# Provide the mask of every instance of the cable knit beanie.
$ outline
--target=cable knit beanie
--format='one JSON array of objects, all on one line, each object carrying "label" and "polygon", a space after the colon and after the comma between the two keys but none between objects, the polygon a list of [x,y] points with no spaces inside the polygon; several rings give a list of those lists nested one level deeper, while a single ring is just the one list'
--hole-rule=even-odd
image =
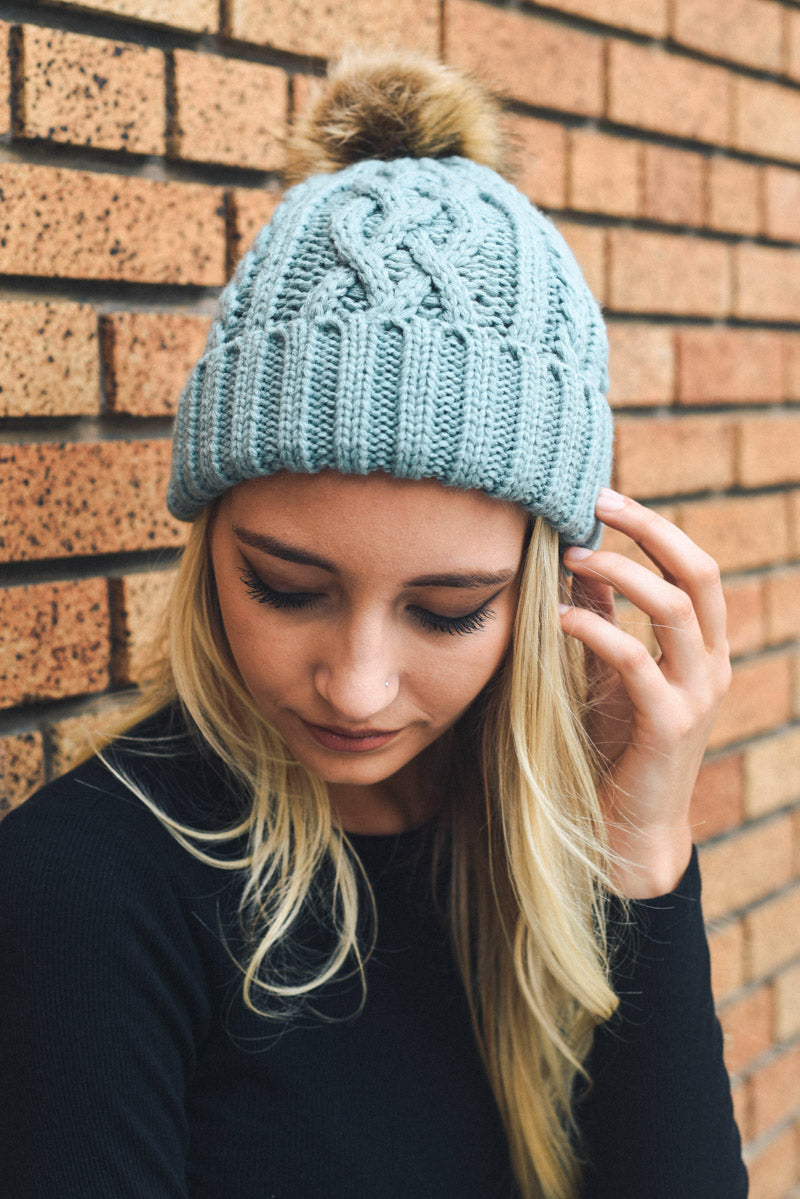
[{"label": "cable knit beanie", "polygon": [[[351,475],[382,471],[401,478],[431,478],[521,504],[556,527],[563,544],[597,545],[601,529],[593,514],[597,493],[609,480],[613,428],[607,395],[607,341],[600,311],[566,243],[550,221],[490,165],[501,143],[493,132],[494,102],[463,76],[440,64],[396,54],[391,60],[355,58],[334,78],[332,92],[312,114],[301,145],[314,175],[289,190],[224,289],[206,346],[182,393],[176,423],[168,505],[175,518],[192,520],[209,501],[240,481],[283,471],[314,473],[327,468]],[[353,94],[367,81],[367,101],[353,104]]]}]

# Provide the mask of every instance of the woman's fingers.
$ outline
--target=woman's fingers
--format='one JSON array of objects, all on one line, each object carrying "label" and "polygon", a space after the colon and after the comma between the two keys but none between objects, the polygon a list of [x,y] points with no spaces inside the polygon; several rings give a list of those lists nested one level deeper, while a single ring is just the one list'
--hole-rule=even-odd
[{"label": "woman's fingers", "polygon": [[[710,652],[723,650],[727,655],[726,624],[726,611],[718,566],[715,560],[692,541],[686,534],[665,518],[631,499],[603,488],[598,499],[596,513],[603,523],[624,533],[633,540],[664,574],[666,579],[688,595],[693,607],[706,649]],[[569,559],[565,556],[565,564],[572,570]]]}]

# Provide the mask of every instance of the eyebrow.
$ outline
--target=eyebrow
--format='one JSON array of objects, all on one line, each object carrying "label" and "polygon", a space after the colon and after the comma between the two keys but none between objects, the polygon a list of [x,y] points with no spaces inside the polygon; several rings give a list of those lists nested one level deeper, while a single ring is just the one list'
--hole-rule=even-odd
[{"label": "eyebrow", "polygon": [[[266,534],[256,533],[235,524],[232,531],[238,540],[251,547],[283,560],[302,565],[315,567],[333,574],[340,573],[334,563],[320,556],[290,545]],[[464,589],[476,589],[506,583],[514,577],[517,571],[509,569],[495,572],[478,571],[434,573],[416,577],[403,583],[403,588],[422,587],[448,587]]]}]

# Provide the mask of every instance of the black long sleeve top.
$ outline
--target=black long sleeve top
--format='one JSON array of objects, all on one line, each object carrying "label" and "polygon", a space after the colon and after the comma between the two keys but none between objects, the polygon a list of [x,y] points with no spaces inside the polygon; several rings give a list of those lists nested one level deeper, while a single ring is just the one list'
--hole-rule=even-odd
[{"label": "black long sleeve top", "polygon": [[[356,1014],[361,993],[357,980],[333,982],[314,1002],[316,1010],[280,1025],[253,1014],[241,1000],[241,975],[230,953],[240,877],[194,859],[101,762],[95,759],[41,790],[0,824],[0,1194],[6,1199],[508,1199],[515,1194],[504,1130],[475,1044],[464,994],[443,927],[425,900],[416,866],[425,829],[393,836],[350,836],[376,891],[378,943],[367,965],[367,1004]],[[594,1085],[579,1109],[586,1154],[585,1199],[741,1199],[748,1191],[713,1005],[696,854],[677,891],[633,906],[632,923],[624,928],[615,979],[623,1003],[614,1019],[597,1030],[589,1063]],[[199,827],[219,827],[233,820],[235,804],[214,766],[176,742],[156,760],[115,753],[162,807]],[[159,717],[147,727],[148,744],[157,747],[167,723]]]}]

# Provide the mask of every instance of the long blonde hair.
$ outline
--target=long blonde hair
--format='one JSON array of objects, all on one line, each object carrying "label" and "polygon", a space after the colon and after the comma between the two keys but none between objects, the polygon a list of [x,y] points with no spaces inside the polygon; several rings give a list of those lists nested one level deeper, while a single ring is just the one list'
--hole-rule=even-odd
[{"label": "long blonde hair", "polygon": [[[471,1009],[476,1039],[507,1131],[514,1171],[525,1199],[575,1199],[579,1192],[580,1162],[573,1106],[594,1026],[614,1013],[617,1001],[609,982],[604,903],[611,865],[597,794],[599,760],[584,730],[586,695],[582,647],[560,631],[556,603],[567,596],[555,530],[538,517],[530,530],[512,641],[503,667],[451,733],[450,801],[437,829],[436,859],[446,838],[451,865],[446,906],[452,942]],[[124,723],[127,728],[178,699],[199,739],[222,760],[251,802],[236,827],[217,832],[200,831],[173,819],[108,757],[109,764],[192,855],[211,864],[243,871],[240,913],[251,934],[252,954],[242,965],[244,1001],[250,1008],[276,1020],[354,961],[367,991],[363,966],[372,946],[364,942],[359,892],[360,863],[345,833],[334,825],[325,784],[296,761],[245,690],[229,650],[218,609],[209,548],[213,503],[194,522],[179,566],[167,614],[165,652],[160,670]],[[336,936],[329,956],[312,977],[299,978],[280,967],[291,960],[291,935],[324,868],[331,881],[327,894],[329,924]],[[246,835],[247,852],[223,863],[210,850]]]}]

